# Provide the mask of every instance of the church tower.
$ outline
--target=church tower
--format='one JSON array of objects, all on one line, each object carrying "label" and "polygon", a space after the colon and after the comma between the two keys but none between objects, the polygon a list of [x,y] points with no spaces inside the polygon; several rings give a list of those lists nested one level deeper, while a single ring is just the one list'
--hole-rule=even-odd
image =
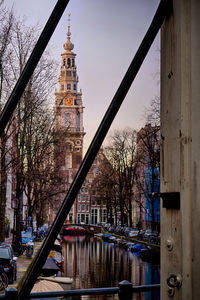
[{"label": "church tower", "polygon": [[[61,64],[60,75],[58,80],[59,84],[59,91],[55,93],[54,116],[55,114],[55,129],[61,136],[57,153],[59,153],[55,158],[57,167],[61,173],[64,179],[62,200],[66,193],[81,163],[83,154],[83,139],[84,135],[83,120],[83,114],[82,95],[81,91],[78,91],[78,82],[77,69],[75,61],[76,54],[72,51],[74,46],[70,39],[71,34],[70,29],[70,23],[68,23],[67,40],[63,46],[65,51],[61,55],[62,59]],[[76,212],[74,208],[69,217],[70,221],[74,221]],[[71,22],[69,18],[67,22]]]}]

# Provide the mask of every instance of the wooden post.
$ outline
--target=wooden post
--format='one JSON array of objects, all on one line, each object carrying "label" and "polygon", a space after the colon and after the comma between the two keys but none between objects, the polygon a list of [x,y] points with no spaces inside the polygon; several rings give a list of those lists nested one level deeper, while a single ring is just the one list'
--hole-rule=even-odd
[{"label": "wooden post", "polygon": [[5,299],[8,300],[17,300],[18,298],[18,290],[16,288],[10,287],[11,288],[7,288],[5,291]]},{"label": "wooden post", "polygon": [[132,298],[132,283],[126,280],[124,280],[120,282],[119,285],[119,300],[131,300]]},{"label": "wooden post", "polygon": [[199,32],[200,26],[200,0],[173,0],[173,10],[170,16],[165,21],[161,31],[161,192],[180,192],[180,209],[166,208],[161,208],[161,299],[200,299],[200,289],[199,284],[200,280],[200,36]]}]

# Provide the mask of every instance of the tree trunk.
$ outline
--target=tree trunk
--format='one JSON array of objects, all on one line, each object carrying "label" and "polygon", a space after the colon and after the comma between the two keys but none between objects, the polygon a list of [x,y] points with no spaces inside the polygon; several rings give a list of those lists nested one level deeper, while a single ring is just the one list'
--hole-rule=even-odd
[{"label": "tree trunk", "polygon": [[129,227],[132,227],[133,225],[132,210],[132,202],[130,197],[129,199],[129,209],[128,213],[129,221]]},{"label": "tree trunk", "polygon": [[20,187],[21,185],[21,178],[20,173],[17,172],[16,179],[16,195],[17,201],[16,218],[16,222],[15,226],[16,226],[15,230],[17,231],[15,233],[16,237],[16,243],[19,244],[21,243],[21,202],[21,198],[22,192]]},{"label": "tree trunk", "polygon": [[6,142],[6,136],[4,131],[1,136],[1,162],[0,187],[0,242],[4,242],[5,240],[5,222],[6,204],[6,174],[5,157],[6,145],[5,140]]}]

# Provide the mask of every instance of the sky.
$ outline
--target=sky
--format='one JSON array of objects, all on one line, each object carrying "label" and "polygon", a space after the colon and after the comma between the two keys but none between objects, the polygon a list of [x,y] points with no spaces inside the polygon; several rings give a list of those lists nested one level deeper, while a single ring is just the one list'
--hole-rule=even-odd
[{"label": "sky", "polygon": [[[49,43],[52,56],[61,64],[61,55],[64,51],[63,46],[66,40],[68,20],[68,14],[71,14],[70,28],[71,30],[71,40],[74,45],[73,51],[76,55],[77,72],[79,77],[79,87],[82,91],[82,97],[84,109],[84,116],[83,118],[85,135],[84,140],[84,150],[85,152],[92,139],[133,58],[152,20],[159,3],[159,0],[70,0],[70,1]],[[116,129],[122,130],[127,127],[138,130],[145,125],[144,112],[152,100],[159,95],[159,77],[160,67],[159,63],[160,55],[160,39],[159,32],[144,62],[131,87],[109,131],[108,136]],[[55,0],[4,0],[5,5],[13,8],[16,15],[21,17],[25,17],[27,25],[33,25],[39,23],[43,29],[57,1]]]}]

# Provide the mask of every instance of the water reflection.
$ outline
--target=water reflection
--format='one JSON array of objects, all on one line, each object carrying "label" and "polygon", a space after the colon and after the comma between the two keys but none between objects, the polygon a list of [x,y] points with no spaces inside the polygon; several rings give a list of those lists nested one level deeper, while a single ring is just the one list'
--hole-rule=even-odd
[{"label": "water reflection", "polygon": [[[63,244],[64,266],[64,273],[66,277],[73,277],[74,281],[70,289],[80,289],[104,287],[117,287],[119,282],[123,280],[128,280],[134,285],[143,285],[155,283],[159,283],[160,279],[159,266],[144,262],[136,255],[112,243],[106,242],[95,237],[81,236],[66,236]],[[141,300],[159,299],[159,293],[157,292],[147,293],[135,294],[132,299],[143,299]],[[117,295],[105,296],[82,296],[75,299],[118,299]]]}]

